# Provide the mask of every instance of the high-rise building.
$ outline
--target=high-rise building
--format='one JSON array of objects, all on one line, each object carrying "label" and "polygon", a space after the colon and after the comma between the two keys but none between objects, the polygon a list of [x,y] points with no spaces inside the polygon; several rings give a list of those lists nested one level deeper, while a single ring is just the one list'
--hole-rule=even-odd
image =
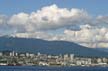
[{"label": "high-rise building", "polygon": [[64,61],[68,61],[69,59],[69,58],[68,54],[65,54],[64,57]]},{"label": "high-rise building", "polygon": [[10,56],[15,56],[15,52],[13,50],[11,53],[10,51]]},{"label": "high-rise building", "polygon": [[0,52],[0,56],[4,55],[2,54],[4,53]]},{"label": "high-rise building", "polygon": [[70,54],[70,61],[73,61],[74,59],[74,54]]},{"label": "high-rise building", "polygon": [[39,51],[37,54],[39,57],[41,55]]},{"label": "high-rise building", "polygon": [[26,56],[29,57],[31,55],[28,53],[26,53]]}]

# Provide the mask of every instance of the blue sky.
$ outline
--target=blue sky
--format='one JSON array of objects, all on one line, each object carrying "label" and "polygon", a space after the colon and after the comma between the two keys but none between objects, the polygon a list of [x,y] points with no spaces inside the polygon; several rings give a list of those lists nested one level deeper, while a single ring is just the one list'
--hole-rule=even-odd
[{"label": "blue sky", "polygon": [[101,15],[99,14],[106,15],[108,12],[108,0],[1,0],[0,3],[0,14],[10,15],[15,14],[21,12],[32,13],[30,12],[35,11],[42,8],[42,7],[50,5],[55,4],[59,7],[67,8],[71,9],[69,8],[77,8],[86,10],[88,12],[93,15]]},{"label": "blue sky", "polygon": [[[0,3],[0,36],[5,35],[17,36],[18,37],[38,38],[52,40],[61,40],[72,41],[80,43],[80,42],[85,44],[85,45],[89,46],[88,44],[87,44],[83,42],[96,42],[96,44],[98,40],[99,42],[103,41],[108,42],[108,4],[108,0],[1,0]],[[108,47],[108,43],[101,43],[100,42],[99,47]],[[94,43],[92,46],[91,44],[90,47],[96,47]],[[39,10],[38,12],[36,11]]]}]

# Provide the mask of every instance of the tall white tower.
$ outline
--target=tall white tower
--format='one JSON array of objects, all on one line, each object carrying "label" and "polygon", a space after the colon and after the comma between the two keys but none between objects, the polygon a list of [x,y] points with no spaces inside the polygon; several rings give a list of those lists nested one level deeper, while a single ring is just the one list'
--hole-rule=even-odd
[{"label": "tall white tower", "polygon": [[15,56],[15,52],[13,50],[12,55],[13,56]]},{"label": "tall white tower", "polygon": [[73,61],[74,59],[74,54],[70,54],[70,61]]}]

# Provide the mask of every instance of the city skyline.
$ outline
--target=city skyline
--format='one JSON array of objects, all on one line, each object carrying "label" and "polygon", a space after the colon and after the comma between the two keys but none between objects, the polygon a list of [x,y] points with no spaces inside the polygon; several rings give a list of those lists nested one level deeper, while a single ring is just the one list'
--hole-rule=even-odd
[{"label": "city skyline", "polygon": [[54,55],[42,54],[38,52],[37,54],[29,53],[30,52],[22,53],[18,53],[14,51],[2,51],[4,52],[0,52],[0,58],[1,56],[0,62],[0,66],[49,66],[47,67],[54,66],[60,67],[65,66],[70,66],[68,67],[75,66],[85,66],[89,67],[94,66],[100,66],[104,67],[102,66],[107,67],[108,65],[108,57],[90,57],[76,56],[73,54],[64,54],[64,55],[62,54],[58,55]]}]

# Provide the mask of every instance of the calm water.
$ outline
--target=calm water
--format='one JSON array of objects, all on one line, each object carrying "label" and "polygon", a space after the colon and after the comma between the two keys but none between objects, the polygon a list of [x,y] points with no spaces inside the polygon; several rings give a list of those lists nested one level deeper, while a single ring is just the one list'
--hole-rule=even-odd
[{"label": "calm water", "polygon": [[106,67],[43,67],[29,66],[0,66],[0,71],[108,71],[108,68]]}]

